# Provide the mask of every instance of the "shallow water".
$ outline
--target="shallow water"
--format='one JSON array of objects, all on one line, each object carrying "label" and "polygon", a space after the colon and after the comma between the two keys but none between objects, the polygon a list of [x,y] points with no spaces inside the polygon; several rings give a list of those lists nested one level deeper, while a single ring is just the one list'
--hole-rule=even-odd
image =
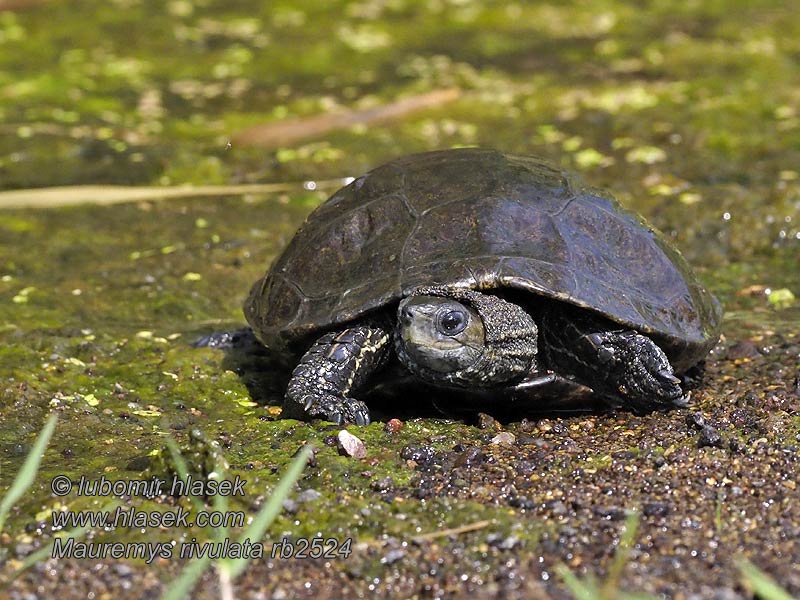
[{"label": "shallow water", "polygon": [[[348,177],[408,152],[475,144],[542,156],[611,191],[672,239],[726,308],[721,345],[700,410],[731,398],[725,387],[735,375],[725,361],[732,346],[755,362],[781,356],[775,367],[740,377],[765,398],[776,388],[788,398],[799,371],[800,298],[800,16],[798,3],[653,2],[644,10],[624,2],[483,4],[469,0],[430,2],[245,3],[117,0],[113,2],[42,3],[25,10],[0,12],[0,190],[97,183],[152,185],[288,182],[286,192],[35,210],[0,210],[0,463],[3,488],[8,485],[50,411],[62,414],[34,490],[17,506],[6,541],[35,546],[47,538],[46,510],[64,505],[74,509],[92,504],[85,499],[52,499],[46,486],[54,473],[131,475],[130,462],[162,447],[164,435],[199,427],[224,444],[230,462],[268,488],[303,440],[323,438],[336,430],[281,421],[252,401],[252,387],[230,370],[221,353],[188,344],[202,333],[244,325],[240,307],[250,287],[309,212],[334,189],[304,190],[303,182]],[[373,453],[363,464],[332,453],[304,485],[324,492],[323,507],[281,517],[270,533],[338,532],[374,541],[388,531],[399,537],[487,519],[526,541],[525,551],[494,552],[482,565],[492,569],[510,556],[521,563],[538,554],[541,526],[475,492],[473,499],[428,510],[419,498],[409,497],[404,505],[382,503],[370,483],[392,474],[398,487],[410,484],[414,472],[398,454],[403,445],[426,442],[447,449],[466,440],[480,445],[484,431],[467,425],[427,420],[410,422],[399,436],[388,441],[379,424],[359,432]],[[273,150],[228,143],[245,127],[290,118],[385,105],[399,98],[456,86],[459,98],[383,124],[356,125]],[[800,432],[800,417],[790,402],[775,414],[783,448]],[[378,555],[363,549],[355,582],[366,573],[389,580]],[[776,572],[783,585],[799,591],[797,570]],[[579,551],[572,567],[592,571],[592,554]],[[375,516],[386,507],[403,524],[388,526]],[[643,577],[635,586],[658,592],[657,577]],[[353,493],[347,513],[335,513],[344,493]],[[404,590],[422,589],[409,571]],[[466,542],[473,551],[486,541],[478,534]],[[436,548],[424,547],[422,559],[435,561]],[[766,542],[760,539],[744,549],[751,555]],[[293,586],[279,564],[275,577]],[[794,521],[767,532],[791,531]],[[610,448],[597,448],[596,459],[609,455]]]}]

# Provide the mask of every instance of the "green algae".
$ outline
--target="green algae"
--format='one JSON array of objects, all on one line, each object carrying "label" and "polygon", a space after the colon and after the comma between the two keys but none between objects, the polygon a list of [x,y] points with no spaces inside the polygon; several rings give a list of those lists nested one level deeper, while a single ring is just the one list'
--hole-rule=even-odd
[{"label": "green algae", "polygon": [[[400,154],[439,147],[482,145],[539,154],[612,191],[671,238],[726,307],[723,349],[711,358],[709,383],[694,395],[701,410],[738,400],[749,386],[769,419],[736,425],[725,433],[752,454],[793,444],[800,421],[789,400],[798,365],[770,363],[770,352],[791,362],[800,320],[797,304],[769,301],[776,289],[800,296],[800,111],[796,89],[800,25],[796,3],[746,2],[651,2],[646,9],[610,0],[597,3],[359,2],[229,4],[217,1],[161,3],[140,1],[48,3],[24,12],[0,11],[0,189],[98,183],[156,185],[319,180],[356,174]],[[482,429],[457,421],[412,418],[395,434],[378,425],[350,429],[367,445],[367,458],[357,462],[325,443],[339,428],[276,418],[283,376],[267,371],[255,384],[221,351],[193,348],[189,342],[208,332],[242,327],[241,305],[251,285],[325,193],[295,193],[0,212],[0,490],[7,486],[51,411],[62,417],[34,487],[11,515],[3,546],[35,545],[49,536],[49,510],[98,509],[106,498],[52,497],[48,484],[55,475],[142,478],[170,435],[183,442],[195,427],[220,444],[233,472],[249,479],[246,499],[232,498],[231,508],[255,514],[298,449],[310,440],[320,449],[298,486],[321,495],[278,516],[265,537],[353,536],[366,559],[334,571],[356,579],[385,577],[385,542],[487,521],[492,534],[520,539],[512,557],[545,557],[566,518],[552,513],[537,521],[486,482],[461,476],[430,497],[419,498],[420,467],[400,458],[405,446],[426,446],[446,455],[456,444],[493,448]],[[693,436],[664,439],[643,450],[618,435],[617,424],[565,416],[571,428],[608,427],[609,439],[541,461],[526,501],[540,507],[564,498],[547,481],[573,476],[574,486],[624,476],[628,462],[722,460],[722,449],[698,450]],[[395,98],[455,86],[463,91],[458,101],[379,126],[353,127],[272,152],[227,144],[235,132],[251,125],[389,103]],[[486,577],[510,556],[486,543],[486,530],[452,535],[468,558],[450,567],[454,572],[467,564]],[[189,531],[115,531],[99,536],[129,541],[211,536],[207,529]],[[738,523],[735,508],[717,502],[716,529]],[[739,341],[767,349],[733,361],[723,357]],[[573,557],[574,568],[607,564],[588,550]],[[519,467],[498,449],[495,477]],[[133,499],[141,510],[165,510],[164,499]],[[4,550],[0,559],[13,567],[16,554]],[[435,556],[442,548],[428,542],[418,545]],[[411,575],[411,566],[400,561],[395,571]]]}]

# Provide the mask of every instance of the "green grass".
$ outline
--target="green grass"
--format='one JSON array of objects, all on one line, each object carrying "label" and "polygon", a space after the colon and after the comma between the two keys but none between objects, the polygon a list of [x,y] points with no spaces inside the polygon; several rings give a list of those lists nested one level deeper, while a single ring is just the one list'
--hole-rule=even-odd
[{"label": "green grass", "polygon": [[593,575],[582,579],[573,574],[567,566],[563,564],[558,565],[556,570],[573,596],[577,600],[654,600],[655,597],[645,594],[629,593],[620,590],[621,576],[630,557],[630,550],[634,543],[639,521],[639,512],[633,512],[628,516],[606,579],[600,583]]},{"label": "green grass", "polygon": [[[634,543],[639,521],[639,512],[633,512],[627,519],[606,580],[601,582],[591,575],[580,579],[564,564],[557,565],[556,570],[575,600],[656,600],[656,597],[647,594],[626,592],[620,589],[621,576],[630,557],[630,550]],[[744,585],[753,595],[761,600],[793,600],[793,597],[766,573],[744,558],[738,564]]]},{"label": "green grass", "polygon": [[[9,512],[15,503],[21,498],[36,479],[41,460],[58,421],[58,414],[52,414],[45,424],[10,488],[0,501],[0,529],[1,531]],[[38,550],[29,554],[13,572],[1,582],[0,588],[6,587],[23,572],[35,564],[51,555],[55,538],[53,538],[50,542]],[[79,539],[89,531],[90,526],[83,527],[60,532],[56,537],[67,537]],[[110,501],[101,510],[112,511],[118,506],[118,501]]]},{"label": "green grass", "polygon": [[[232,600],[235,596],[233,582],[244,570],[250,562],[248,557],[212,560],[206,556],[189,563],[161,597],[165,600],[181,600],[190,596],[193,589],[209,566],[213,566],[219,578],[221,599]],[[255,542],[262,539],[268,527],[279,513],[284,501],[301,475],[313,448],[307,444],[296,456],[266,502],[255,516],[249,526],[239,535],[238,542],[243,543],[248,539]],[[0,531],[3,526],[11,509],[36,480],[42,457],[55,430],[58,418],[54,413],[49,417],[11,486],[0,501]],[[27,556],[2,583],[4,588],[28,568],[51,555],[54,539],[48,544]],[[179,476],[185,481],[188,475],[187,466],[174,439],[169,439],[167,443]],[[219,493],[213,497],[214,509],[222,513],[227,512],[228,504],[227,496]],[[75,538],[81,538],[91,527],[88,526],[63,532],[59,535]],[[232,537],[232,532],[226,527],[216,529],[217,541],[221,542],[225,539]],[[194,496],[189,496],[198,511],[204,508],[201,500]],[[102,510],[113,511],[120,502],[110,501]],[[217,473],[222,474],[222,461],[218,461]]]},{"label": "green grass", "polygon": [[[180,600],[190,596],[191,592],[209,566],[213,566],[218,576],[221,598],[227,600],[235,598],[233,582],[246,568],[251,559],[247,557],[211,560],[207,555],[188,564],[177,579],[170,585],[162,596],[162,600]],[[306,445],[292,462],[267,501],[258,512],[250,524],[239,536],[238,542],[243,544],[246,540],[257,541],[262,539],[268,527],[279,513],[283,502],[288,496],[293,486],[299,478],[313,449],[311,445]],[[179,477],[185,481],[188,476],[187,466],[174,440],[170,439],[168,445]],[[223,513],[227,512],[228,504],[227,496],[218,493],[214,498],[214,510]],[[232,532],[226,526],[216,529],[217,541],[221,542],[225,539],[232,537]],[[202,510],[203,506],[198,498],[191,496],[197,510]]]},{"label": "green grass", "polygon": [[35,480],[41,460],[43,454],[55,429],[58,418],[54,413],[49,418],[36,440],[21,469],[8,491],[0,502],[0,531],[2,529],[11,507],[20,499]]},{"label": "green grass", "polygon": [[738,564],[739,569],[743,577],[745,586],[758,598],[762,600],[793,600],[793,597],[770,577],[770,576],[747,560],[743,558]]}]

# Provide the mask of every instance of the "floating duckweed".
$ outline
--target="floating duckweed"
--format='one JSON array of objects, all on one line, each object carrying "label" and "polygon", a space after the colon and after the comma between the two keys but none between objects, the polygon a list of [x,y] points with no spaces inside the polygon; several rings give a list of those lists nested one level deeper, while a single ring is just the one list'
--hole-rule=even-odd
[{"label": "floating duckweed", "polygon": [[701,201],[702,197],[699,193],[693,192],[684,192],[679,195],[678,199],[682,204],[689,205],[695,204]]},{"label": "floating duckweed", "polygon": [[674,193],[673,187],[666,183],[662,183],[654,186],[649,189],[650,193],[656,195],[666,196],[670,195]]},{"label": "floating duckweed", "polygon": [[568,138],[562,142],[562,147],[565,151],[569,152],[573,152],[577,150],[582,145],[583,139],[579,136],[573,136]]},{"label": "floating duckweed", "polygon": [[296,150],[288,148],[280,148],[276,153],[276,158],[278,162],[283,163],[290,162],[297,159],[297,154]]},{"label": "floating duckweed", "polygon": [[586,105],[592,108],[600,108],[612,113],[616,113],[625,108],[633,110],[637,110],[652,107],[658,104],[658,96],[640,85],[625,89],[618,89],[610,90],[585,100]]},{"label": "floating duckweed", "polygon": [[170,15],[177,17],[189,17],[194,11],[194,7],[191,2],[184,0],[174,0],[167,3],[167,9]]},{"label": "floating duckweed", "polygon": [[157,410],[142,409],[138,409],[133,411],[132,410],[132,414],[143,417],[157,417],[161,416],[161,412]]},{"label": "floating duckweed", "polygon": [[635,139],[628,137],[620,137],[612,140],[611,147],[616,150],[628,148],[632,148],[635,144]]},{"label": "floating duckweed", "polygon": [[792,291],[787,288],[779,288],[781,289],[771,290],[768,293],[768,301],[774,308],[781,309],[787,308],[793,305],[796,300],[796,298]]},{"label": "floating duckweed", "polygon": [[576,164],[581,167],[586,168],[598,166],[602,165],[605,166],[613,164],[614,160],[593,148],[588,148],[578,151],[574,156]]},{"label": "floating duckweed", "polygon": [[667,157],[666,153],[663,149],[653,146],[642,146],[631,149],[625,156],[627,162],[636,163],[653,164],[664,161]]},{"label": "floating duckweed", "polygon": [[200,217],[198,217],[195,221],[195,227],[202,229],[206,228],[210,225],[207,219]]},{"label": "floating duckweed", "polygon": [[94,394],[90,393],[91,394],[84,395],[83,398],[84,401],[91,406],[96,406],[98,405],[100,401],[98,400]]},{"label": "floating duckweed", "polygon": [[19,304],[27,303],[30,294],[37,288],[30,286],[24,288],[17,293],[12,299],[13,302]]},{"label": "floating duckweed", "polygon": [[357,52],[366,53],[379,49],[387,47],[391,44],[392,38],[388,33],[372,25],[363,24],[358,26],[347,24],[339,28],[337,32],[340,41]]}]

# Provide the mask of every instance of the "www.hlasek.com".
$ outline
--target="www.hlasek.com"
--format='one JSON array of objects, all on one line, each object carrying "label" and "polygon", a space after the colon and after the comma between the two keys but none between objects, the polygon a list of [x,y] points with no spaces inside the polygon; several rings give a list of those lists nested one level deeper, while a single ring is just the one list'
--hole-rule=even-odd
[{"label": "www.hlasek.com", "polygon": [[[263,543],[248,538],[241,542],[227,540],[199,543],[195,537],[191,541],[145,542],[84,542],[72,537],[55,537],[51,558],[106,559],[144,559],[148,564],[157,558],[166,559],[174,557],[184,559],[205,558],[263,558],[267,553],[272,558],[347,558],[351,552],[351,538],[300,538],[292,542],[286,539],[273,545],[269,553],[265,552]],[[244,511],[200,511],[193,515],[181,506],[174,511],[150,511],[121,506],[112,511],[52,511],[53,530],[85,528],[104,530],[123,528],[131,529],[156,528],[228,527],[241,528],[247,523]],[[56,496],[65,496],[73,492],[80,496],[104,496],[153,498],[162,494],[208,497],[213,495],[244,496],[245,481],[237,475],[234,480],[194,480],[190,477],[185,480],[175,478],[170,481],[153,478],[146,480],[108,480],[103,476],[98,481],[82,477],[75,482],[65,475],[58,475],[51,480],[51,489]]]}]

